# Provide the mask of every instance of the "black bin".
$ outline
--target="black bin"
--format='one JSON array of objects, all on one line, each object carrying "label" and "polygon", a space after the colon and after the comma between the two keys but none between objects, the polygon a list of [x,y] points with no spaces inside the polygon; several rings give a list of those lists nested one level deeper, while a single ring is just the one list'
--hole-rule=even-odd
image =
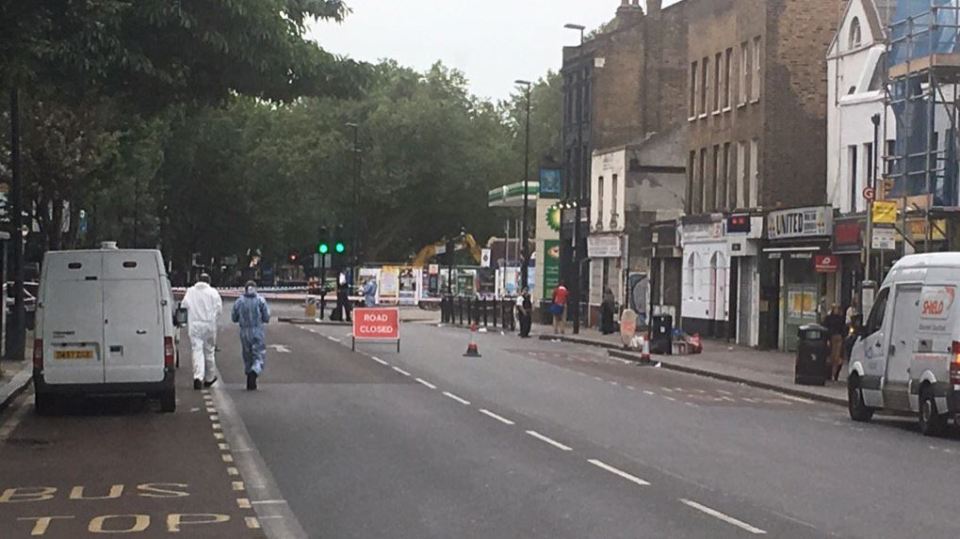
[{"label": "black bin", "polygon": [[652,317],[653,323],[650,347],[651,353],[662,355],[672,355],[672,341],[674,328],[672,315],[656,315]]},{"label": "black bin", "polygon": [[824,386],[827,379],[828,363],[829,359],[828,336],[828,329],[818,324],[802,325],[798,330],[798,343],[795,370],[795,383],[803,385],[811,385]]}]

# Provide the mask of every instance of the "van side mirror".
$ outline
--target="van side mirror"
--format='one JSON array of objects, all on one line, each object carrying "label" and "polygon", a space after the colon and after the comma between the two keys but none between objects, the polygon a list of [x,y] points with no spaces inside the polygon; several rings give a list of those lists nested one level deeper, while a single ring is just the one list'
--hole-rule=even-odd
[{"label": "van side mirror", "polygon": [[174,325],[177,327],[182,327],[188,325],[188,310],[183,307],[178,307],[174,313]]}]

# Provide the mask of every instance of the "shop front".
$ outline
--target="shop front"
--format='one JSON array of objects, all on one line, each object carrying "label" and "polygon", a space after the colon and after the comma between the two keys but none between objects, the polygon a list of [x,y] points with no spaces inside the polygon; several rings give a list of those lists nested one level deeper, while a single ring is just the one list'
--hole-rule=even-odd
[{"label": "shop front", "polygon": [[766,215],[766,243],[761,261],[761,346],[786,351],[796,351],[797,331],[801,325],[819,322],[828,307],[828,272],[819,272],[818,268],[823,271],[823,257],[832,256],[830,246],[833,235],[833,209],[830,205],[773,211]]},{"label": "shop front", "polygon": [[683,217],[681,221],[682,267],[682,326],[689,334],[697,333],[706,337],[726,338],[730,334],[729,313],[728,277],[730,269],[730,250],[725,228],[724,214],[703,214]]},{"label": "shop front", "polygon": [[726,230],[730,255],[729,311],[728,316],[729,338],[742,345],[754,347],[759,346],[759,303],[760,297],[759,256],[763,233],[763,215],[733,214],[726,219]]},{"label": "shop front", "polygon": [[836,218],[834,226],[833,246],[832,250],[837,262],[836,283],[832,290],[835,294],[832,302],[840,304],[845,311],[853,303],[860,310],[859,293],[860,287],[864,277],[863,259],[866,216],[853,215]]}]

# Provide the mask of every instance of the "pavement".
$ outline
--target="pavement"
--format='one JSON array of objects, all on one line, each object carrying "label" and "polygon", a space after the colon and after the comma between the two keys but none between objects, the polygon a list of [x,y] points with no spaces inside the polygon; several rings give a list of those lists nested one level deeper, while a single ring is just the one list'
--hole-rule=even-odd
[{"label": "pavement", "polygon": [[32,379],[32,367],[33,341],[32,332],[28,332],[25,349],[25,360],[0,360],[0,412],[16,397],[29,386]]}]

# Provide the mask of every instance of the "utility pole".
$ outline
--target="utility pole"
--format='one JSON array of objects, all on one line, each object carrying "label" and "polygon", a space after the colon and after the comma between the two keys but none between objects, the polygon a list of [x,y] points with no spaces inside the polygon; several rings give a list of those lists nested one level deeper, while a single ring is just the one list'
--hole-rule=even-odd
[{"label": "utility pole", "polygon": [[516,80],[516,84],[520,85],[525,87],[526,107],[525,147],[524,158],[523,202],[521,234],[521,284],[522,288],[528,288],[529,282],[529,244],[528,221],[529,191],[529,169],[530,135],[531,93],[532,83],[524,80]]},{"label": "utility pole", "polygon": [[[580,258],[581,240],[580,236],[581,222],[581,214],[583,183],[582,173],[583,169],[583,146],[582,142],[583,132],[584,108],[582,98],[578,103],[577,126],[578,124],[577,147],[574,155],[577,156],[576,165],[577,169],[575,175],[576,192],[575,201],[575,216],[573,246],[573,260],[575,281],[572,286],[573,320],[573,334],[579,334],[580,326],[581,291],[581,267]],[[584,25],[566,24],[564,28],[580,31],[580,55],[584,42]],[[585,78],[580,84],[586,84]]]},{"label": "utility pole", "polygon": [[354,209],[353,216],[353,226],[352,249],[353,261],[350,272],[351,278],[351,284],[356,280],[352,278],[356,267],[359,263],[359,256],[358,252],[360,229],[360,197],[358,187],[361,171],[361,166],[359,142],[359,125],[356,123],[347,123],[346,126],[352,128],[354,132],[353,152],[354,154],[354,175],[352,188],[353,192],[353,205]]},{"label": "utility pole", "polygon": [[25,353],[25,320],[24,295],[23,226],[22,195],[23,190],[21,172],[20,137],[20,113],[18,89],[14,88],[10,94],[11,154],[12,182],[10,193],[12,213],[11,253],[14,287],[14,306],[6,329],[6,341],[5,358],[23,360]]}]

